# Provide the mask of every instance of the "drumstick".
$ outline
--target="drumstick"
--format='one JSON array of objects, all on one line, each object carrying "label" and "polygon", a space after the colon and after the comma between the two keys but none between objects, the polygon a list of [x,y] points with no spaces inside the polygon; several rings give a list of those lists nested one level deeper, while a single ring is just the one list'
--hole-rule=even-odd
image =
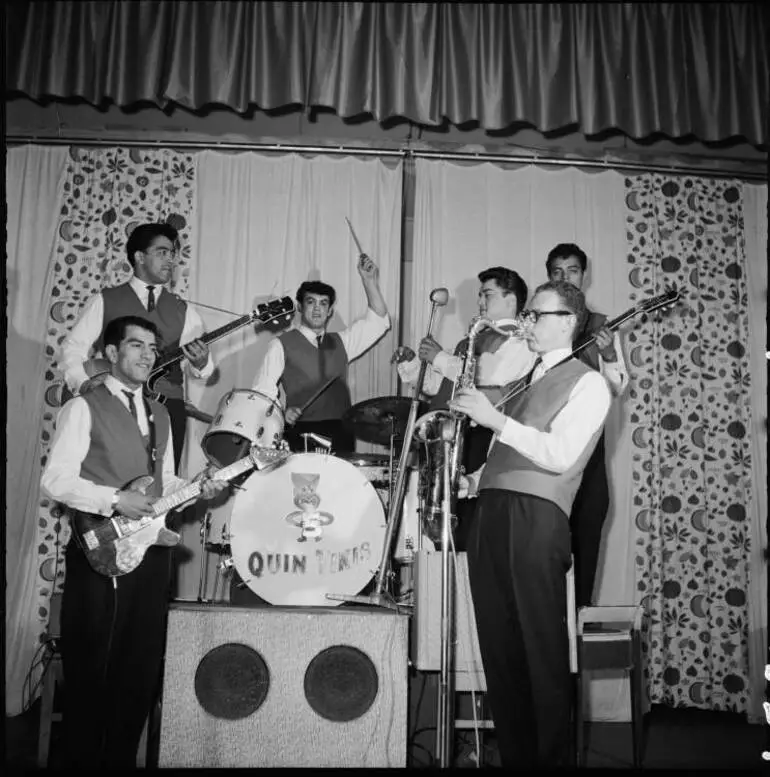
[{"label": "drumstick", "polygon": [[360,243],[349,219],[345,217],[347,223],[354,241],[358,249],[360,255],[364,255],[365,253]]},{"label": "drumstick", "polygon": [[299,409],[301,415],[329,386],[340,376],[334,376],[321,386],[321,388],[314,393]]}]

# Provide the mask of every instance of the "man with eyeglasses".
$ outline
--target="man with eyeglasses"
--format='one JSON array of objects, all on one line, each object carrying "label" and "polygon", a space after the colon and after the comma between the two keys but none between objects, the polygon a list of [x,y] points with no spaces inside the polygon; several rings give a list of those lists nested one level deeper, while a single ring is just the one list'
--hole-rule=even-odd
[{"label": "man with eyeglasses", "polygon": [[568,282],[548,283],[538,287],[525,316],[533,322],[527,336],[529,347],[539,358],[528,379],[528,386],[498,410],[482,392],[474,388],[461,391],[449,406],[497,435],[484,468],[461,479],[461,493],[478,496],[467,548],[470,584],[487,687],[503,768],[545,768],[569,765],[571,691],[567,626],[566,575],[571,562],[569,514],[585,467],[601,433],[612,398],[605,378],[580,361],[570,358],[574,333],[582,327],[586,308],[582,292]]},{"label": "man with eyeglasses", "polygon": [[[590,606],[593,602],[593,592],[598,564],[602,530],[609,508],[609,488],[606,470],[604,433],[602,434],[583,474],[582,482],[575,499],[570,518],[572,537],[572,549],[575,565],[575,594],[577,607]],[[585,324],[575,335],[573,346],[592,337],[593,341],[578,353],[576,357],[605,377],[615,397],[620,397],[628,384],[628,375],[618,333],[611,332],[605,325],[608,316],[587,309]],[[555,246],[548,254],[546,266],[549,281],[566,281],[582,291],[584,285],[588,264],[587,256],[579,246],[571,243],[563,243]]]},{"label": "man with eyeglasses", "polygon": [[147,223],[136,226],[127,240],[126,249],[128,261],[133,270],[133,277],[127,282],[115,287],[103,289],[88,300],[79,319],[62,343],[59,361],[68,389],[75,395],[82,395],[104,382],[109,372],[98,372],[90,376],[90,352],[103,353],[103,333],[111,320],[128,315],[141,316],[157,326],[161,334],[164,350],[173,351],[182,345],[186,357],[181,366],[173,367],[155,386],[164,398],[171,419],[174,461],[178,472],[184,442],[187,419],[184,402],[184,377],[205,381],[212,373],[214,366],[207,344],[199,339],[204,332],[203,323],[198,313],[182,299],[165,288],[171,279],[179,246],[178,231],[167,223]]},{"label": "man with eyeglasses", "polygon": [[[422,392],[430,398],[430,410],[446,409],[453,392],[457,378],[461,374],[468,343],[467,336],[460,340],[452,354],[443,350],[433,336],[426,336],[420,342],[417,355],[410,347],[399,346],[391,359],[396,363],[399,376],[406,384],[414,383],[418,377],[421,360],[428,363]],[[502,397],[502,387],[526,375],[531,369],[535,358],[526,341],[518,337],[508,338],[492,329],[483,329],[476,339],[475,347],[477,362],[476,373],[477,383],[493,401]],[[508,268],[497,266],[479,272],[478,314],[489,319],[501,329],[511,331],[516,330],[516,318],[525,305],[528,291],[526,284],[518,273]],[[476,471],[486,459],[492,435],[488,429],[476,426],[467,429],[464,444],[462,465],[466,471]],[[457,502],[458,523],[455,544],[458,549],[463,549],[475,505],[463,499]]]}]

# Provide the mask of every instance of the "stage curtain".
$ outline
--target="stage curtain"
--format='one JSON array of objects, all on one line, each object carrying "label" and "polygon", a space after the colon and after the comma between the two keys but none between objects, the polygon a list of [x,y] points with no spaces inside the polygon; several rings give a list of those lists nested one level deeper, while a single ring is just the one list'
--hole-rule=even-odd
[{"label": "stage curtain", "polygon": [[673,285],[681,291],[681,300],[670,314],[651,318],[628,337],[633,372],[628,405],[633,448],[635,560],[638,595],[645,608],[649,691],[652,703],[748,713],[758,678],[751,676],[749,657],[752,619],[752,548],[763,541],[751,512],[762,484],[753,480],[753,441],[758,423],[754,406],[748,262],[758,258],[747,256],[744,229],[744,188],[740,182],[647,174],[627,181],[626,192],[629,251],[629,276],[637,299],[660,294]]},{"label": "stage curtain", "polygon": [[[32,693],[40,678],[44,652],[39,637],[48,620],[48,605],[56,569],[54,552],[55,529],[48,525],[42,530],[38,523],[39,489],[41,466],[44,395],[46,391],[43,376],[49,365],[46,338],[54,277],[53,256],[58,217],[62,205],[66,149],[22,146],[8,150],[6,160],[7,252],[7,388],[5,556],[6,602],[5,635],[5,702],[7,715],[18,715],[32,700]],[[45,412],[48,419],[52,417],[50,408]]]},{"label": "stage curtain", "polygon": [[401,116],[424,126],[476,124],[493,131],[521,122],[543,132],[576,127],[589,136],[616,129],[636,139],[658,134],[714,141],[740,136],[757,145],[766,144],[770,79],[766,41],[770,38],[770,19],[762,4],[740,3],[687,4],[597,3],[575,4],[184,2],[35,2],[9,4],[7,11],[7,90],[39,100],[80,98],[95,105],[153,103],[164,108],[174,103],[196,111],[216,103],[244,113],[256,106],[264,110],[298,105],[332,110],[342,117],[370,116],[381,123]]},{"label": "stage curtain", "polygon": [[[391,316],[391,330],[348,368],[353,403],[394,394],[395,378],[389,362],[398,329],[401,231],[401,162],[372,158],[286,155],[232,154],[206,150],[197,157],[197,185],[193,268],[190,277],[190,299],[219,309],[198,307],[207,329],[212,332],[271,298],[287,296],[294,300],[299,285],[306,280],[321,280],[334,286],[338,296],[329,331],[339,331],[367,312],[366,298],[357,269],[358,252],[345,219],[349,219],[364,250],[379,266],[381,287]],[[212,345],[219,372],[206,386],[190,386],[190,399],[204,413],[215,414],[223,396],[233,388],[250,389],[273,332],[250,325]],[[200,545],[197,524],[185,524],[185,546],[194,553],[180,568],[179,595],[190,599],[197,596],[200,571]],[[186,470],[194,473],[206,462],[200,444],[208,426],[192,418],[188,423]],[[215,508],[212,540],[217,541],[234,503],[232,498]],[[366,452],[374,449],[359,441],[358,449]]]},{"label": "stage curtain", "polygon": [[767,329],[768,273],[767,254],[768,210],[767,185],[743,184],[743,211],[747,281],[746,286],[748,306],[749,328],[748,353],[750,374],[751,410],[751,498],[749,506],[751,544],[750,549],[750,571],[748,592],[750,696],[749,716],[752,722],[766,724],[762,703],[766,701],[764,671],[768,662],[768,550],[767,454],[768,432],[767,397],[768,382],[767,377],[768,352]]}]

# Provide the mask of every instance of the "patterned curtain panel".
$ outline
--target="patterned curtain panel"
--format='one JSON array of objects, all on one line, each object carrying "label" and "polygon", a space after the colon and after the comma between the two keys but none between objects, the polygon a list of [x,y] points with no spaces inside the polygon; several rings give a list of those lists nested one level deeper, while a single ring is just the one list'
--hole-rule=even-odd
[{"label": "patterned curtain panel", "polygon": [[675,284],[683,298],[671,314],[650,319],[627,335],[632,377],[627,404],[633,431],[634,518],[636,530],[636,570],[638,595],[647,610],[649,694],[653,703],[746,713],[749,701],[748,618],[751,482],[751,438],[750,374],[747,355],[748,323],[741,184],[728,181],[646,175],[626,180],[629,277],[640,298],[660,294]]},{"label": "patterned curtain panel", "polygon": [[770,71],[766,42],[770,37],[770,16],[760,3],[571,3],[517,4],[451,3],[121,2],[60,2],[13,3],[7,10],[7,90],[36,99],[77,97],[95,105],[111,102],[124,107],[145,100],[164,107],[173,102],[192,110],[219,103],[242,113],[255,106],[265,110],[286,106],[329,107],[342,117],[373,116],[378,122],[400,116],[422,125],[476,122],[484,129],[500,129],[521,121],[544,132],[575,125],[588,135],[616,128],[637,139],[655,133],[713,141],[741,136],[756,144],[766,144]]},{"label": "patterned curtain panel", "polygon": [[[58,233],[53,255],[54,279],[50,304],[47,310],[47,332],[46,351],[48,366],[45,372],[45,405],[40,448],[43,466],[47,458],[54,430],[56,414],[62,401],[63,381],[55,360],[59,346],[79,315],[82,305],[103,287],[117,285],[132,276],[125,249],[128,235],[138,223],[164,220],[179,229],[182,248],[178,270],[171,287],[183,296],[186,292],[189,273],[189,226],[192,215],[195,167],[192,156],[168,150],[106,149],[83,149],[72,147],[65,172],[64,199],[58,223]],[[69,527],[61,518],[59,507],[43,497],[40,502],[38,555],[39,583],[38,614],[42,633],[47,624],[50,590],[59,590],[64,579],[63,548],[69,538]]]}]

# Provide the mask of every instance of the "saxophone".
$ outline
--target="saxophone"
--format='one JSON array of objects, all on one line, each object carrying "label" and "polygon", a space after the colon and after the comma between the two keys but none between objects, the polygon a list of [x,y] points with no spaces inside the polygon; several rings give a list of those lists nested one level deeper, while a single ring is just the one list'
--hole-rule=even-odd
[{"label": "saxophone", "polygon": [[[439,541],[441,534],[443,491],[443,469],[445,465],[442,442],[451,440],[450,467],[450,497],[452,501],[452,530],[456,527],[456,511],[454,505],[459,486],[459,480],[463,472],[462,464],[464,449],[464,442],[468,419],[464,414],[446,409],[428,411],[415,422],[415,437],[426,445],[428,460],[425,473],[429,481],[421,513],[424,534],[435,543]],[[520,329],[506,330],[499,327],[492,320],[479,315],[472,320],[467,335],[467,346],[460,371],[454,383],[451,398],[460,390],[475,387],[478,362],[476,351],[476,338],[483,329],[490,328],[507,337],[520,336]]]}]

